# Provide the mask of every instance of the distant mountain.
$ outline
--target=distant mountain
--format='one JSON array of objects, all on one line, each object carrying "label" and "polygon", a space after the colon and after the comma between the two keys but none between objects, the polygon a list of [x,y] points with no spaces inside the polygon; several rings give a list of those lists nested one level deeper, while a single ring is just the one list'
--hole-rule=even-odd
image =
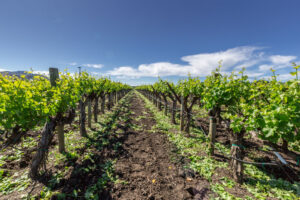
[{"label": "distant mountain", "polygon": [[21,75],[25,75],[25,78],[28,79],[33,79],[34,76],[40,76],[48,79],[48,77],[44,75],[31,73],[32,74],[29,74],[25,71],[4,71],[0,72],[1,74],[5,74],[11,76],[15,76],[13,75],[20,77]]}]

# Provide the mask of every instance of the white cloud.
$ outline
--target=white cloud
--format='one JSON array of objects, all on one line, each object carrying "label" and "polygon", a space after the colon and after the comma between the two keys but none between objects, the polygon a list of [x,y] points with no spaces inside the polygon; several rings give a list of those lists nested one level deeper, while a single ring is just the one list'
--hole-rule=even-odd
[{"label": "white cloud", "polygon": [[[276,78],[277,80],[284,81],[290,80],[295,78],[295,76],[290,75],[292,74],[286,73],[284,74],[279,74]],[[273,77],[269,76],[262,76],[261,78],[267,80],[269,80]]]},{"label": "white cloud", "polygon": [[254,78],[259,77],[265,74],[261,72],[251,71],[245,71],[244,74],[248,76],[250,78]]},{"label": "white cloud", "polygon": [[255,54],[250,57],[248,61],[246,61],[241,64],[236,66],[235,69],[237,70],[241,70],[243,68],[247,68],[252,67],[258,64],[267,60],[265,56],[265,53],[264,52],[260,52],[256,54]]},{"label": "white cloud", "polygon": [[260,62],[257,60],[251,60],[249,61],[247,63],[247,61],[241,64],[242,65],[237,65],[234,69],[236,70],[240,70],[244,68],[248,68],[253,66],[257,64],[258,63]]},{"label": "white cloud", "polygon": [[[82,64],[81,66],[87,67],[90,68],[94,68],[98,69],[103,68],[104,65],[102,64]],[[72,62],[68,64],[71,66],[80,66],[80,64],[76,62]]]},{"label": "white cloud", "polygon": [[276,55],[272,55],[274,56],[270,56],[270,62],[271,60],[272,64],[277,65],[283,65],[290,64],[292,61],[293,60],[297,58],[296,56],[288,56]]},{"label": "white cloud", "polygon": [[1,69],[0,67],[0,71],[7,71],[9,70]]},{"label": "white cloud", "polygon": [[138,77],[142,76],[141,74],[142,72],[129,66],[122,66],[118,68],[116,68],[113,70],[107,73],[110,74],[108,75],[123,77],[121,76],[128,77],[126,76],[131,77]]},{"label": "white cloud", "polygon": [[76,62],[72,62],[70,63],[69,64],[69,65],[74,66],[78,65],[78,63]]},{"label": "white cloud", "polygon": [[268,55],[262,50],[264,48],[253,46],[244,46],[228,49],[223,51],[208,53],[202,53],[194,55],[183,56],[181,60],[187,63],[185,64],[179,64],[167,62],[158,62],[147,64],[141,64],[136,68],[129,66],[122,66],[107,72],[107,75],[115,76],[119,78],[138,78],[143,77],[186,76],[190,74],[193,76],[205,77],[218,67],[220,61],[222,61],[222,73],[229,73],[233,70],[241,70],[242,68],[246,68],[245,74],[252,78],[264,76],[271,68],[276,69],[283,69],[291,66],[291,62],[297,58],[296,56]]},{"label": "white cloud", "polygon": [[99,69],[103,67],[103,64],[83,64],[83,66],[91,68],[95,68]]},{"label": "white cloud", "polygon": [[264,64],[262,65],[261,65],[258,67],[259,71],[268,71],[273,67],[275,67],[273,65],[269,64]]},{"label": "white cloud", "polygon": [[290,56],[276,55],[271,55],[273,56],[269,56],[268,59],[269,63],[267,64],[263,64],[258,67],[259,71],[269,71],[271,68],[275,70],[286,68],[291,66],[292,61],[296,59],[298,57],[294,56]]},{"label": "white cloud", "polygon": [[280,74],[277,79],[282,81],[286,81],[291,79],[295,79],[295,76],[292,76],[292,75],[288,73],[289,74]]},{"label": "white cloud", "polygon": [[49,71],[33,71],[33,73],[38,74],[44,75],[48,76],[49,75]]},{"label": "white cloud", "polygon": [[247,46],[243,47],[238,47],[226,50],[227,51],[223,51],[212,53],[206,53],[182,57],[182,60],[188,62],[190,66],[191,66],[200,72],[205,72],[209,69],[214,70],[217,66],[219,61],[222,61],[222,67],[223,69],[227,69],[234,66],[234,65],[241,64],[247,62],[249,62],[254,55],[254,51],[260,49],[259,47],[254,47]]},{"label": "white cloud", "polygon": [[245,64],[249,67],[255,64],[251,59],[255,57],[259,57],[261,55],[253,53],[257,50],[262,48],[256,47],[244,46],[246,47],[238,47],[219,52],[198,54],[194,55],[186,56],[182,57],[181,60],[187,62],[187,65],[176,64],[168,62],[159,62],[148,64],[142,64],[135,68],[128,66],[124,66],[116,68],[108,72],[109,75],[116,76],[146,77],[169,76],[186,76],[189,74],[202,77],[209,75],[211,71],[217,68],[219,61],[222,61],[222,70],[227,70],[233,66]]}]

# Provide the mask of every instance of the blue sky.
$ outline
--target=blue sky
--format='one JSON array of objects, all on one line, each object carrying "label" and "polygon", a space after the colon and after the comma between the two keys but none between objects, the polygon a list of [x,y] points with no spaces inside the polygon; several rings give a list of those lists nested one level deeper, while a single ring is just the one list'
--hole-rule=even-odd
[{"label": "blue sky", "polygon": [[156,80],[157,76],[175,81],[189,74],[203,78],[218,66],[218,61],[222,60],[223,64],[222,70],[226,73],[246,66],[246,73],[252,78],[265,78],[270,75],[269,68],[274,67],[282,80],[291,78],[288,72],[292,71],[291,62],[300,63],[300,17],[299,12],[300,0],[152,0],[16,0],[0,0],[0,70],[28,70],[32,69],[39,72],[46,72],[50,66],[57,67],[61,70],[68,68],[70,72],[76,72],[78,65],[92,74],[110,76],[115,79],[132,84],[150,83]]}]

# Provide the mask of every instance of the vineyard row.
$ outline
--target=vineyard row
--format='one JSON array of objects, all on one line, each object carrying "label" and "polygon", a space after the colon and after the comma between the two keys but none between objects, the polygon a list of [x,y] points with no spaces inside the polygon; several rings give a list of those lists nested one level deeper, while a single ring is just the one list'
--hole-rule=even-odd
[{"label": "vineyard row", "polygon": [[[199,109],[207,113],[210,123],[209,127],[210,155],[214,156],[215,144],[216,124],[223,124],[231,134],[231,159],[231,164],[234,173],[234,177],[237,182],[242,183],[243,179],[243,160],[245,156],[243,143],[245,135],[250,132],[261,139],[275,145],[280,141],[283,151],[288,152],[289,143],[300,142],[300,136],[299,132],[300,122],[300,81],[298,78],[298,70],[300,66],[294,65],[295,72],[291,73],[295,78],[285,82],[279,82],[274,70],[271,80],[257,80],[251,81],[242,71],[238,74],[222,75],[219,68],[217,69],[202,82],[198,77],[194,78],[190,77],[180,81],[176,84],[161,79],[152,85],[145,85],[135,88],[149,98],[161,111],[163,103],[165,110],[165,116],[170,109],[172,123],[176,124],[176,116],[178,109],[180,112],[180,130],[186,134],[190,134],[190,128],[192,121],[193,109],[197,103]],[[299,155],[293,152],[289,152],[295,160],[299,159]],[[181,109],[176,108],[178,103]],[[171,106],[167,105],[171,102]]]}]

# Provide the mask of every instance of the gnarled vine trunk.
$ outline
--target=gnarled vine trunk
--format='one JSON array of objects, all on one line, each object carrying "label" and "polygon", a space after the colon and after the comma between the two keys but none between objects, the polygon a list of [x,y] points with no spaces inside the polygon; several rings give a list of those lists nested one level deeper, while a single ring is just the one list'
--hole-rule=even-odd
[{"label": "gnarled vine trunk", "polygon": [[184,128],[184,132],[188,133],[189,134],[190,133],[191,119],[191,112],[192,111],[188,110],[186,112],[186,123]]},{"label": "gnarled vine trunk", "polygon": [[27,130],[23,131],[21,131],[19,126],[17,124],[17,126],[13,128],[12,132],[9,136],[8,132],[6,132],[6,137],[8,137],[1,148],[4,148],[8,146],[13,145],[17,143],[21,140],[21,137],[25,135],[27,132]]},{"label": "gnarled vine trunk", "polygon": [[282,148],[283,152],[287,153],[288,151],[288,141],[284,139],[282,139],[283,143],[282,144]]},{"label": "gnarled vine trunk", "polygon": [[86,137],[87,135],[87,133],[85,125],[86,118],[85,107],[85,101],[84,103],[81,99],[80,101],[80,134],[81,136]]},{"label": "gnarled vine trunk", "polygon": [[114,100],[114,93],[115,92],[111,93],[111,109],[113,107],[115,103],[114,102],[115,98]]},{"label": "gnarled vine trunk", "polygon": [[233,176],[236,182],[240,184],[244,183],[243,182],[243,169],[244,171],[243,163],[239,161],[244,159],[243,141],[243,137],[245,133],[245,130],[240,131],[242,132],[236,133],[232,133],[232,138],[231,157],[232,155],[231,163],[231,167],[233,171]]},{"label": "gnarled vine trunk", "polygon": [[159,94],[158,97],[158,107],[159,111],[162,111],[162,107],[161,98]]},{"label": "gnarled vine trunk", "polygon": [[108,96],[108,100],[107,109],[110,110],[111,110],[112,104],[111,92],[110,94],[109,92]]},{"label": "gnarled vine trunk", "polygon": [[93,112],[94,116],[94,120],[97,124],[98,120],[98,116],[99,110],[98,112],[99,101],[99,97],[96,97],[95,100]]},{"label": "gnarled vine trunk", "polygon": [[118,102],[118,92],[116,92],[115,95],[115,104],[119,103]]},{"label": "gnarled vine trunk", "polygon": [[172,102],[172,123],[175,124],[176,124],[176,108],[177,104],[176,106],[177,102],[176,99],[173,99]]},{"label": "gnarled vine trunk", "polygon": [[210,139],[209,148],[209,152],[210,156],[213,156],[214,154],[215,137],[216,131],[216,118],[214,116],[210,116],[209,132],[209,141]]},{"label": "gnarled vine trunk", "polygon": [[164,115],[166,115],[167,117],[168,111],[168,104],[167,99],[168,98],[164,97]]},{"label": "gnarled vine trunk", "polygon": [[101,113],[104,114],[105,112],[105,96],[104,94],[101,98]]},{"label": "gnarled vine trunk", "polygon": [[185,99],[182,95],[181,99],[181,103],[180,118],[180,130],[183,131],[184,129],[184,125],[185,113],[186,101],[186,97]]},{"label": "gnarled vine trunk", "polygon": [[88,127],[91,128],[92,126],[91,127],[92,115],[92,99],[88,99],[88,103],[87,101],[88,105]]},{"label": "gnarled vine trunk", "polygon": [[48,155],[48,149],[54,135],[53,133],[55,129],[56,125],[56,120],[53,118],[49,118],[51,119],[47,122],[46,122],[42,131],[41,138],[39,142],[37,151],[34,157],[33,158],[30,169],[29,177],[33,179],[35,179],[39,177],[39,169],[43,166],[45,170],[46,168],[46,163]]},{"label": "gnarled vine trunk", "polygon": [[150,95],[152,96],[152,101],[155,106],[156,104],[156,98],[154,94]]}]

